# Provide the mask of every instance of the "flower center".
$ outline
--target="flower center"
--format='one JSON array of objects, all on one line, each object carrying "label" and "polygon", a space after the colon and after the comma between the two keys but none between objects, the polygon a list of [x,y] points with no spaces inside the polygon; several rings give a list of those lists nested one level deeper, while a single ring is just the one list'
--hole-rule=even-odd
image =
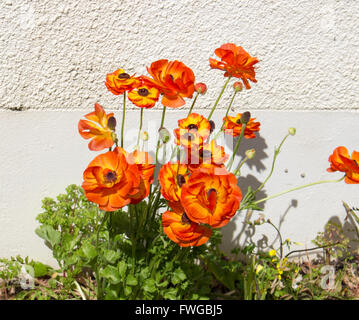
[{"label": "flower center", "polygon": [[141,96],[145,96],[144,97],[148,95],[149,93],[149,92],[146,88],[142,88],[138,90],[138,94]]},{"label": "flower center", "polygon": [[186,214],[187,213],[183,213],[181,220],[182,224],[189,224],[191,221]]},{"label": "flower center", "polygon": [[191,141],[195,139],[193,138],[195,138],[193,134],[189,133],[185,133],[183,136],[186,140]]},{"label": "flower center", "polygon": [[191,124],[187,126],[187,129],[190,130],[194,130],[198,131],[198,126],[194,124]]},{"label": "flower center", "polygon": [[106,173],[105,178],[107,182],[111,182],[112,183],[116,181],[117,179],[117,175],[115,171],[110,171]]},{"label": "flower center", "polygon": [[129,79],[130,77],[130,75],[126,73],[122,73],[118,75],[118,78],[121,79]]},{"label": "flower center", "polygon": [[[212,155],[212,152],[209,150],[203,150],[201,155],[203,159],[211,159]],[[213,190],[215,190],[214,188]]]},{"label": "flower center", "polygon": [[180,174],[178,175],[177,176],[177,183],[180,188],[181,188],[183,184],[185,184],[186,181],[184,176]]},{"label": "flower center", "polygon": [[213,193],[217,194],[217,190],[213,188],[212,188],[208,190],[207,194],[207,198],[210,198],[212,194]]}]

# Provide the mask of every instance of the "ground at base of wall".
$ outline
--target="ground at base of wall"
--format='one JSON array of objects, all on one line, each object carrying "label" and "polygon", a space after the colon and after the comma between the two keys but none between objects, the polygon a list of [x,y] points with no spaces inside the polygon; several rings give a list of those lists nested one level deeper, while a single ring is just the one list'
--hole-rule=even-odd
[{"label": "ground at base of wall", "polygon": [[[359,255],[355,254],[344,258],[333,258],[329,257],[316,259],[305,259],[301,261],[289,261],[285,258],[281,260],[275,256],[252,256],[246,263],[223,256],[217,261],[213,261],[203,268],[212,275],[208,298],[212,300],[344,300],[359,300]],[[35,273],[41,276],[26,278],[18,265],[20,257],[10,260],[0,259],[0,300],[96,300],[96,280],[91,270],[84,270],[81,274],[74,277],[64,271],[57,271],[39,262],[30,261],[29,265],[34,267]],[[217,267],[229,266],[227,277],[213,270]],[[242,275],[231,283],[230,272]]]}]

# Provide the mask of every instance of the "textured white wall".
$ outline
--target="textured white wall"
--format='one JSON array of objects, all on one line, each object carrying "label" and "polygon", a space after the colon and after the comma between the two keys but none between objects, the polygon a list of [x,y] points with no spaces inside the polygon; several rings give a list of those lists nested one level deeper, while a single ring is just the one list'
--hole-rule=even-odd
[{"label": "textured white wall", "polygon": [[146,73],[145,66],[160,58],[181,60],[195,71],[198,81],[206,82],[211,89],[202,107],[209,107],[223,82],[222,72],[209,69],[208,60],[215,48],[226,42],[233,42],[244,47],[250,54],[259,58],[257,83],[251,92],[243,94],[243,103],[255,109],[303,110],[332,109],[359,109],[358,73],[359,69],[359,0],[229,0],[223,1],[193,0],[162,0],[158,1],[142,0],[94,0],[63,1],[47,0],[2,0],[0,4],[0,72],[0,108],[51,109],[88,109],[95,100],[112,107],[117,104],[116,98],[104,89],[104,75],[122,66],[131,72]]},{"label": "textured white wall", "polygon": [[[264,192],[269,195],[300,184],[339,175],[326,173],[328,155],[339,145],[346,145],[349,150],[359,150],[359,92],[358,88],[359,70],[359,0],[289,0],[209,1],[169,0],[153,1],[143,0],[109,1],[2,0],[0,4],[0,120],[2,136],[0,142],[0,256],[23,254],[53,264],[48,250],[34,233],[36,226],[35,217],[41,210],[41,199],[47,196],[56,197],[70,183],[80,184],[83,170],[94,155],[88,151],[86,142],[78,135],[76,126],[80,117],[93,109],[96,100],[108,110],[121,106],[121,99],[108,92],[104,85],[105,75],[120,67],[141,74],[150,63],[161,58],[181,60],[195,71],[197,81],[208,83],[209,91],[197,104],[198,110],[206,114],[213,103],[224,81],[222,71],[209,69],[208,59],[221,44],[231,42],[241,45],[252,55],[258,57],[257,84],[253,84],[252,89],[241,93],[235,104],[236,112],[250,110],[262,123],[261,138],[254,142],[258,153],[252,164],[244,169],[240,184],[243,189],[249,181],[255,184],[264,179],[270,166],[274,145],[278,145],[289,126],[297,127],[298,135],[289,139],[278,161],[278,169]],[[284,218],[281,227],[284,237],[303,242],[310,246],[310,242],[332,216],[338,216],[342,221],[345,215],[341,203],[342,199],[358,207],[358,187],[341,184],[325,185],[276,199],[266,205],[266,215],[278,224]],[[233,235],[240,234],[242,225],[239,219],[224,228],[225,243],[228,247],[234,244]],[[167,113],[167,128],[174,128],[177,119],[187,114],[182,110]],[[127,116],[129,128],[137,127],[138,110],[132,110]],[[273,232],[260,227],[256,241],[261,241],[262,235],[269,234],[268,245],[276,238]],[[146,120],[160,120],[159,107],[146,112]],[[225,108],[230,98],[231,88],[228,88],[218,108]],[[249,234],[244,232],[238,241],[242,243]],[[214,116],[219,120],[222,116],[218,113]],[[10,110],[28,110],[21,113]]]}]

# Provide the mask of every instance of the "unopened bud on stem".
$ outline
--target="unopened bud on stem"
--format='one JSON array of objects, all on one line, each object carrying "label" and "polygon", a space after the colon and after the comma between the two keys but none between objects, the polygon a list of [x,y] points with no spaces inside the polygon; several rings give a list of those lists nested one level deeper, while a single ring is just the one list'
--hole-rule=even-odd
[{"label": "unopened bud on stem", "polygon": [[206,84],[202,83],[197,83],[195,86],[195,91],[202,95],[206,93],[207,89],[207,88]]},{"label": "unopened bud on stem", "polygon": [[250,149],[246,151],[245,154],[248,159],[253,159],[255,155],[255,149]]},{"label": "unopened bud on stem", "polygon": [[251,115],[249,111],[247,111],[243,113],[240,119],[240,122],[243,124],[247,124],[249,122]]},{"label": "unopened bud on stem", "polygon": [[109,128],[113,131],[115,130],[117,122],[116,123],[116,118],[112,116],[108,119],[108,120],[107,124]]},{"label": "unopened bud on stem", "polygon": [[294,136],[296,133],[296,128],[292,127],[291,128],[290,127],[288,131],[290,135]]},{"label": "unopened bud on stem", "polygon": [[163,127],[159,129],[159,132],[160,138],[164,144],[168,142],[170,139],[170,132],[165,128]]}]

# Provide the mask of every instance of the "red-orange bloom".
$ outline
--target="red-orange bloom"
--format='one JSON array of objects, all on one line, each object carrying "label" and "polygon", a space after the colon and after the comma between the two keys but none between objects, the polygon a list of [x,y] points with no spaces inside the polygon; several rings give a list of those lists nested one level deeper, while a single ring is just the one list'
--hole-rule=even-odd
[{"label": "red-orange bloom", "polygon": [[206,143],[199,149],[193,148],[188,151],[188,168],[191,172],[200,167],[213,166],[211,165],[222,167],[229,157],[229,155],[225,153],[223,146],[218,145],[215,140],[211,140],[210,143]]},{"label": "red-orange bloom", "polygon": [[207,224],[214,228],[222,227],[227,224],[239,208],[242,195],[240,188],[237,185],[237,180],[235,176],[227,171],[225,167],[207,166],[195,170],[191,175],[187,183],[182,188],[181,199],[181,203],[189,219],[194,222]]},{"label": "red-orange bloom", "polygon": [[162,166],[159,172],[158,178],[161,186],[161,192],[164,198],[169,201],[169,204],[172,209],[177,210],[174,208],[179,208],[181,207],[180,203],[182,186],[188,181],[188,177],[189,173],[186,164],[180,164],[178,160],[177,163],[168,163]]},{"label": "red-orange bloom", "polygon": [[102,150],[106,148],[110,148],[114,143],[113,131],[108,127],[108,119],[112,117],[114,113],[106,114],[102,106],[97,103],[95,105],[95,111],[90,113],[84,116],[89,120],[80,120],[78,124],[78,128],[80,135],[85,139],[94,138],[90,141],[88,146],[90,150],[97,151]]},{"label": "red-orange bloom", "polygon": [[[225,118],[223,118],[224,123],[225,133],[231,135],[235,137],[240,135],[242,128],[242,124],[240,120],[242,116],[242,113],[238,113],[235,117],[228,116]],[[244,137],[248,139],[254,138],[256,137],[255,132],[258,132],[260,129],[260,122],[257,122],[253,121],[257,118],[250,118],[250,119],[247,124],[244,133]]]},{"label": "red-orange bloom", "polygon": [[333,153],[329,158],[330,166],[327,170],[329,172],[341,171],[346,173],[345,180],[347,184],[359,184],[359,152],[353,151],[350,158],[348,151],[345,147],[341,146],[335,149]]},{"label": "red-orange bloom", "polygon": [[164,233],[173,241],[182,247],[194,246],[198,246],[202,245],[208,241],[212,234],[212,230],[208,227],[199,225],[189,220],[184,212],[177,212],[165,211],[162,216],[162,222]]},{"label": "red-orange bloom", "polygon": [[152,157],[146,152],[141,152],[137,150],[131,153],[127,156],[127,160],[129,164],[136,164],[141,178],[141,180],[139,188],[139,192],[132,196],[130,196],[132,205],[138,203],[149,195],[150,187],[153,182],[154,178],[153,176],[155,168]]},{"label": "red-orange bloom", "polygon": [[137,87],[141,84],[141,80],[137,77],[131,76],[122,69],[119,69],[113,72],[114,73],[107,74],[105,84],[108,90],[112,92],[113,94],[118,95],[122,94],[126,91],[130,91]]},{"label": "red-orange bloom", "polygon": [[191,99],[194,91],[194,85],[195,77],[193,71],[184,64],[176,60],[174,61],[169,61],[165,59],[161,59],[152,63],[150,68],[146,68],[153,79],[143,76],[143,80],[150,85],[158,88],[163,95],[161,103],[165,106],[175,108],[177,108],[185,104],[184,97]]},{"label": "red-orange bloom", "polygon": [[136,88],[129,92],[128,97],[131,102],[137,106],[141,108],[151,108],[155,105],[159,98],[159,91],[157,88],[148,86],[146,85],[140,85],[140,86]]},{"label": "red-orange bloom", "polygon": [[248,80],[254,82],[258,82],[255,78],[255,72],[254,65],[260,61],[256,58],[250,56],[241,46],[237,46],[232,43],[223,44],[223,45],[215,50],[215,54],[222,60],[220,61],[210,58],[209,59],[210,67],[215,69],[219,69],[225,71],[224,76],[233,76],[242,80],[247,90],[251,88]]},{"label": "red-orange bloom", "polygon": [[98,155],[88,166],[83,175],[84,183],[83,181],[82,187],[88,200],[98,204],[100,209],[107,211],[114,211],[119,209],[131,202],[131,197],[137,194],[140,190],[141,176],[136,164],[129,164],[127,161],[125,156],[126,152],[121,148],[117,147],[113,151],[109,151],[103,154]]},{"label": "red-orange bloom", "polygon": [[174,129],[175,139],[175,143],[184,147],[188,149],[192,149],[194,148],[199,150],[202,146],[204,140],[208,138],[211,129],[211,125],[209,121],[201,115],[196,113],[192,113],[186,118],[178,120],[178,124],[179,128]]}]

